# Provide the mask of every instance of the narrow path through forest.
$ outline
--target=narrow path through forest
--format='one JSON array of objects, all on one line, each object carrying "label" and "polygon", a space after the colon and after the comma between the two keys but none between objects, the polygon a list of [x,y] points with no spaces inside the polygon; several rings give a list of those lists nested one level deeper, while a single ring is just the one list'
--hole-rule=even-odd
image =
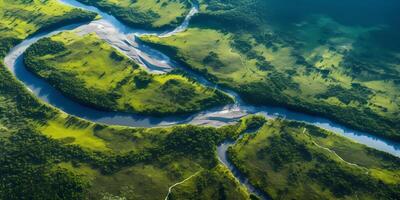
[{"label": "narrow path through forest", "polygon": [[[319,148],[327,151],[331,153],[332,154],[333,154],[341,161],[349,165],[354,166],[367,171],[368,173],[368,169],[357,164],[349,162],[345,160],[340,156],[333,150],[330,149],[326,147],[324,147],[320,145],[313,140],[311,138],[312,143]],[[306,128],[304,128],[303,133],[307,132],[306,131]]]},{"label": "narrow path through forest", "polygon": [[185,182],[189,180],[201,172],[200,171],[196,172],[196,173],[192,175],[180,182],[173,184],[170,188],[169,186],[168,193],[165,198],[165,200],[169,200],[168,199],[171,193],[173,188],[184,183]]}]

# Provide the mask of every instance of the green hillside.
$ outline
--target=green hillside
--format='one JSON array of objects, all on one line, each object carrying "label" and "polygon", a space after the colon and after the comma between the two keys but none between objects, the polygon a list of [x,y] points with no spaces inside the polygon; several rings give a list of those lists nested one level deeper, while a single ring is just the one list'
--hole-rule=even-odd
[{"label": "green hillside", "polygon": [[48,0],[44,1],[36,0],[0,0],[0,56],[4,56],[8,51],[9,49],[17,44],[28,36],[46,29],[64,26],[67,24],[71,24],[80,22],[89,21],[96,17],[95,13],[91,13],[77,9],[59,5],[56,0]]},{"label": "green hillside", "polygon": [[[399,54],[400,50],[395,45],[399,38],[394,33],[397,27],[396,22],[384,19],[396,18],[395,10],[385,11],[387,5],[393,5],[395,9],[400,7],[396,2],[373,2],[355,19],[351,14],[351,9],[357,9],[358,3],[345,1],[317,3],[321,1],[302,0],[299,4],[304,6],[305,11],[286,1],[269,0],[209,1],[203,0],[200,4],[200,13],[192,21],[191,27],[187,31],[165,38],[150,36],[142,36],[143,41],[161,50],[187,66],[199,72],[214,82],[237,91],[247,102],[260,105],[279,105],[295,110],[324,116],[357,129],[398,140],[400,136],[399,117],[400,108],[399,87],[400,69]],[[383,19],[379,21],[368,14],[369,11],[381,14]],[[332,7],[332,10],[316,9],[323,6]],[[342,8],[344,4],[349,4],[348,7]]]},{"label": "green hillside", "polygon": [[217,90],[205,87],[179,74],[171,74],[156,75],[150,74],[144,69],[100,39],[94,34],[79,36],[72,32],[65,32],[49,38],[43,39],[29,48],[25,54],[25,63],[28,69],[47,81],[68,96],[84,104],[105,110],[119,111],[152,115],[183,114],[191,113],[212,107],[225,105],[232,102],[231,98]]},{"label": "green hillside", "polygon": [[136,1],[128,0],[77,0],[86,4],[95,6],[111,14],[123,22],[131,26],[143,28],[148,29],[153,29],[160,30],[171,29],[180,25],[185,17],[189,12],[192,7],[189,0],[134,0]]},{"label": "green hillside", "polygon": [[[368,147],[329,131],[299,122],[280,119],[267,119],[261,116],[246,116],[232,124],[219,127],[197,126],[185,124],[165,127],[143,128],[107,125],[93,122],[70,115],[42,101],[11,73],[3,63],[4,57],[11,48],[39,32],[47,32],[66,25],[88,22],[96,18],[96,14],[62,5],[55,0],[0,0],[0,200],[94,199],[98,200],[209,199],[258,200],[219,159],[218,146],[229,141],[236,141],[228,150],[228,160],[240,171],[250,184],[274,199],[368,199],[397,200],[400,196],[400,158]],[[236,91],[252,105],[278,105],[330,118],[352,127],[399,141],[399,80],[400,50],[398,28],[400,3],[395,0],[379,1],[372,0],[350,1],[300,0],[296,3],[286,0],[199,0],[200,10],[187,31],[165,38],[144,35],[143,41],[167,53],[214,82]],[[94,34],[82,35],[67,31],[38,41],[26,51],[24,61],[30,71],[38,75],[76,101],[105,110],[161,115],[193,112],[233,102],[231,98],[218,90],[204,87],[180,71],[163,74],[151,74]],[[109,12],[131,25],[159,29],[176,27],[191,7],[188,1],[172,0],[103,0],[90,3]]]},{"label": "green hillside", "polygon": [[380,152],[342,137],[312,126],[308,126],[301,123],[278,120],[268,122],[258,130],[245,136],[233,148],[229,149],[229,157],[233,162],[249,179],[250,183],[259,188],[274,199],[398,199],[400,189],[400,159],[385,153]]}]

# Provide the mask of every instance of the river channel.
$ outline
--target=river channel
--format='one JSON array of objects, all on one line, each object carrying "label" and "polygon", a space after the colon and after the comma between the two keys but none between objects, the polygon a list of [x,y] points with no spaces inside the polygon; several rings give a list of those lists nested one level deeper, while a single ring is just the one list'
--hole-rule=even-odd
[{"label": "river channel", "polygon": [[[300,121],[326,129],[368,146],[391,154],[400,157],[400,143],[395,142],[366,133],[350,129],[332,121],[324,118],[291,111],[281,107],[259,106],[253,106],[246,103],[234,92],[221,88],[225,92],[235,98],[235,104],[211,109],[190,115],[180,116],[171,116],[159,118],[127,113],[101,111],[79,104],[66,97],[46,82],[28,71],[23,64],[23,54],[26,49],[41,38],[48,37],[63,31],[74,31],[79,34],[86,34],[94,32],[102,39],[147,69],[150,73],[165,73],[175,68],[180,68],[187,70],[172,60],[163,53],[137,42],[136,38],[141,35],[146,34],[156,35],[160,37],[167,37],[183,31],[188,27],[191,17],[198,12],[198,6],[194,6],[185,19],[182,25],[173,30],[165,32],[147,31],[126,26],[114,17],[94,7],[85,5],[74,0],[59,0],[64,4],[98,13],[102,18],[88,23],[71,25],[35,35],[25,40],[10,51],[5,58],[4,62],[11,72],[36,96],[50,105],[67,113],[93,122],[111,125],[119,125],[137,127],[158,127],[185,124],[219,126],[235,123],[242,117],[252,114],[260,114],[270,118],[280,117],[290,120]],[[220,161],[229,168],[238,179],[244,185],[252,192],[262,196],[257,190],[253,188],[226,158],[227,148],[235,143],[227,141],[218,147],[218,156]],[[197,74],[188,70],[189,75],[204,85],[210,87],[217,87]]]}]

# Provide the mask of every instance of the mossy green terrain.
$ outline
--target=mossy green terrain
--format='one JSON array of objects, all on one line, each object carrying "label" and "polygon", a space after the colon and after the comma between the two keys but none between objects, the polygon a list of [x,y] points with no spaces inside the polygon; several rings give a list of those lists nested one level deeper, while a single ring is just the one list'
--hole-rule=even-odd
[{"label": "mossy green terrain", "polygon": [[[237,200],[240,199],[249,199],[248,193],[243,190],[246,188],[241,188],[236,186],[237,182],[231,174],[231,172],[221,165],[218,166],[208,171],[203,171],[186,182],[174,188],[170,196],[170,199],[214,199],[216,198]],[[215,188],[208,187],[212,184]],[[228,190],[226,189],[231,188]]]},{"label": "mossy green terrain", "polygon": [[62,5],[54,0],[38,1],[40,0],[0,0],[0,60],[0,97],[1,107],[0,111],[1,115],[0,124],[1,137],[10,136],[5,133],[13,133],[27,126],[31,126],[33,121],[36,123],[46,123],[56,112],[38,101],[36,98],[28,94],[27,90],[16,80],[3,64],[3,60],[6,53],[19,42],[38,32],[53,28],[64,26],[68,23],[72,23],[89,21],[95,18],[96,14]]},{"label": "mossy green terrain", "polygon": [[[166,196],[169,186],[199,171],[199,177],[203,177],[204,173],[213,173],[221,168],[216,161],[214,154],[210,154],[215,148],[215,144],[224,137],[214,129],[209,129],[198,132],[196,127],[157,129],[132,129],[121,127],[109,127],[88,122],[68,115],[40,102],[37,98],[33,97],[23,85],[14,78],[4,65],[0,61],[0,192],[0,199],[85,199],[89,198],[100,199],[126,195],[130,198],[152,199],[156,196],[162,198]],[[177,134],[181,136],[169,141],[179,142],[186,135],[185,130],[194,131],[191,137],[199,138],[201,134],[209,135],[203,144],[208,144],[207,151],[200,155],[200,150],[192,155],[187,151],[184,156],[175,144],[166,142],[167,136]],[[234,194],[245,198],[249,195],[234,181],[231,175],[217,177],[203,185],[208,194],[218,197],[222,190],[214,191],[220,187],[220,182],[234,187],[224,188],[226,194]],[[5,4],[9,8],[20,4],[20,11],[31,6],[36,9],[45,4],[52,11],[68,8],[59,5],[52,1],[6,1],[7,5],[2,1],[2,12]],[[35,32],[27,26],[12,25],[8,31],[19,41]],[[51,27],[57,26],[56,21],[44,14],[40,14],[36,19]],[[15,44],[4,46],[4,53]],[[168,150],[157,149],[168,145]],[[27,35],[18,34],[18,30]],[[38,24],[37,29],[42,29]],[[66,17],[60,14],[60,18]],[[41,9],[36,10],[38,14]],[[162,155],[155,152],[162,152]],[[188,147],[183,145],[183,149]]]},{"label": "mossy green terrain", "polygon": [[252,133],[247,134],[228,150],[229,158],[249,179],[252,184],[259,188],[274,199],[395,199],[399,197],[400,179],[400,159],[385,153],[380,152],[337,135],[315,127],[296,122],[278,120],[270,120],[259,129]]},{"label": "mossy green terrain", "polygon": [[154,115],[183,114],[191,113],[212,107],[225,105],[232,102],[231,98],[219,91],[211,88],[207,88],[179,74],[174,73],[164,74],[149,74],[144,69],[100,39],[94,34],[80,36],[72,32],[65,32],[52,37],[44,39],[33,45],[26,51],[25,62],[28,69],[49,82],[67,95],[80,102],[101,109]]},{"label": "mossy green terrain", "polygon": [[[84,199],[88,198],[95,199],[118,197],[129,199],[146,199],[163,198],[167,195],[169,187],[193,175],[194,177],[186,182],[182,186],[191,188],[200,195],[216,197],[233,195],[239,199],[248,199],[249,195],[225,168],[218,163],[215,153],[216,145],[227,137],[234,137],[242,132],[243,126],[237,125],[220,129],[185,126],[166,128],[142,129],[100,125],[79,119],[60,112],[40,102],[35,98],[18,82],[11,75],[3,65],[0,69],[1,80],[0,85],[0,121],[1,127],[0,148],[0,199]],[[176,186],[170,195],[180,199],[185,198],[184,194],[179,193],[181,186]]]},{"label": "mossy green terrain", "polygon": [[[76,120],[72,123],[70,118],[65,127],[65,132],[75,132],[75,134],[54,140],[37,133],[25,130],[10,134],[6,139],[1,139],[1,171],[0,194],[3,199],[18,199],[18,197],[25,197],[32,199],[54,198],[57,196],[62,199],[76,198],[81,199],[102,199],[107,197],[131,199],[163,199],[167,195],[169,187],[188,178],[183,186],[193,188],[194,196],[203,195],[207,197],[220,197],[232,195],[239,199],[248,199],[249,195],[223,166],[219,165],[214,153],[216,143],[219,139],[216,130],[193,127],[179,127],[168,129],[130,129],[118,127],[97,127],[92,131],[99,134],[91,136],[96,140],[100,140],[111,147],[105,151],[101,149],[87,148],[87,144],[72,145],[73,140],[81,140],[80,131],[87,132],[83,129],[79,130],[74,127],[86,125],[84,121]],[[186,198],[185,194],[175,193],[181,187],[177,186],[170,195],[179,199]],[[60,173],[59,180],[50,178],[54,173]],[[44,192],[51,187],[58,187],[50,193]],[[187,142],[191,140],[197,141],[199,143]],[[31,187],[33,182],[38,187]],[[18,157],[12,156],[15,154],[21,155]],[[126,142],[120,142],[123,138]],[[23,146],[26,151],[22,151]]]},{"label": "mossy green terrain", "polygon": [[[204,195],[205,199],[209,197],[237,196],[237,200],[250,198],[246,191],[233,177],[226,168],[218,164],[215,155],[216,144],[225,137],[223,132],[216,129],[187,126],[168,128],[146,129],[130,129],[122,127],[111,127],[98,125],[70,118],[64,120],[63,125],[57,125],[64,128],[63,132],[68,133],[62,137],[45,131],[44,134],[61,142],[65,145],[77,145],[86,150],[90,158],[66,160],[54,163],[56,167],[72,172],[91,184],[86,191],[89,198],[94,199],[100,199],[106,197],[116,197],[130,199],[163,199],[168,193],[168,188],[179,182],[183,181],[182,186],[178,185],[171,190],[170,198],[186,199],[186,193],[181,194],[179,188],[184,187],[192,188],[193,196]],[[51,122],[44,125],[38,125],[38,130],[51,128],[55,125]],[[87,141],[87,137],[91,139],[88,144],[74,141]],[[106,148],[96,148],[99,143],[103,144]],[[92,134],[86,136],[88,129]],[[61,115],[58,121],[62,121],[63,117]],[[97,152],[94,156],[89,152]]]},{"label": "mossy green terrain", "polygon": [[[233,2],[215,1],[200,1],[200,14],[194,17],[190,28],[184,32],[165,38],[150,36],[141,36],[143,41],[161,50],[217,83],[235,90],[247,101],[254,104],[269,105],[282,105],[292,109],[325,116],[355,128],[398,140],[400,136],[399,117],[400,112],[399,83],[400,72],[399,57],[400,50],[392,45],[388,40],[398,41],[393,33],[396,32],[394,22],[389,21],[368,22],[366,18],[354,18],[336,15],[342,11],[324,11],[317,16],[299,11],[292,13],[300,17],[292,17],[290,9],[297,10],[293,4],[287,5],[276,0],[254,1],[241,0]],[[301,1],[307,6],[311,7],[320,1]],[[376,3],[378,8],[373,12],[381,12],[381,3]],[[393,12],[381,13],[389,18]],[[349,7],[356,9],[356,5],[350,3]],[[380,23],[389,23],[383,28]]]},{"label": "mossy green terrain", "polygon": [[[31,199],[56,198],[67,199],[81,199],[88,198],[95,199],[110,198],[145,199],[164,198],[168,192],[168,188],[177,183],[184,182],[172,188],[170,198],[183,199],[190,197],[201,199],[219,198],[240,199],[249,199],[249,194],[218,161],[215,154],[216,145],[228,138],[234,139],[243,134],[262,126],[255,135],[245,136],[234,149],[240,148],[240,152],[230,150],[231,155],[237,155],[233,160],[238,167],[248,174],[253,184],[259,187],[258,180],[264,172],[253,175],[251,166],[270,170],[272,165],[288,167],[287,161],[297,167],[304,160],[298,160],[304,149],[298,147],[297,142],[304,142],[312,157],[308,166],[316,165],[316,159],[321,166],[313,177],[328,187],[337,180],[318,180],[319,175],[324,178],[336,177],[342,173],[357,181],[365,179],[365,184],[357,182],[357,190],[380,191],[382,195],[392,195],[387,189],[398,184],[399,176],[398,159],[383,153],[373,150],[317,128],[293,122],[265,122],[260,117],[246,118],[241,123],[217,129],[191,126],[183,126],[147,129],[100,125],[69,116],[39,102],[19,83],[18,83],[3,66],[0,71],[0,77],[4,78],[0,85],[1,106],[0,119],[1,124],[0,167],[0,197],[7,199],[18,199],[22,196]],[[259,158],[253,155],[254,151],[263,151],[263,145],[269,145],[268,139],[275,135],[282,136],[285,129],[296,142],[281,143],[277,146],[291,150],[274,149]],[[341,191],[342,185],[348,186],[347,182],[338,181],[337,191]],[[339,166],[339,171],[324,177],[334,169]],[[323,195],[334,197],[332,193],[325,191]],[[274,157],[273,161],[265,161],[270,155]],[[309,176],[299,171],[298,176]],[[266,179],[269,180],[286,180],[279,175],[280,179]],[[365,191],[364,196],[375,195]],[[286,174],[278,170],[276,174]],[[280,158],[281,153],[288,157]],[[54,188],[49,193],[48,188]],[[376,184],[379,179],[382,183]]]},{"label": "mossy green terrain", "polygon": [[60,5],[56,0],[48,0],[44,1],[38,0],[33,0],[29,1],[23,0],[0,0],[0,55],[3,56],[7,53],[10,48],[30,35],[45,29],[64,26],[66,24],[70,24],[80,22],[89,21],[94,18],[95,18],[96,14]]},{"label": "mossy green terrain", "polygon": [[[71,116],[43,103],[29,92],[26,87],[14,78],[4,65],[0,61],[0,199],[14,200],[27,199],[33,200],[54,199],[165,199],[171,186],[170,199],[249,199],[250,195],[234,178],[227,168],[221,165],[216,156],[216,146],[226,139],[237,139],[239,135],[249,132],[230,151],[231,160],[250,178],[250,182],[273,197],[317,199],[399,199],[399,159],[314,127],[299,123],[278,120],[265,122],[261,117],[249,117],[236,124],[219,128],[191,126],[181,126],[148,129],[101,125]],[[13,45],[45,27],[56,27],[62,22],[75,22],[86,19],[92,19],[94,15],[85,13],[92,17],[74,18],[71,12],[49,16],[57,11],[69,8],[60,5],[53,1],[20,0],[16,1],[0,1],[0,14],[3,10],[15,8],[14,13],[20,14],[25,9],[32,9],[36,11],[25,16],[27,20],[2,29],[10,35],[14,42],[0,45],[1,49],[0,59]],[[94,35],[88,35],[85,39],[89,42],[98,41],[97,48],[88,48],[80,53],[84,56],[72,60],[70,65],[61,59],[63,66],[81,67],[79,60],[84,60],[89,50],[100,51],[98,60],[106,59],[109,64],[121,63],[132,68],[134,75],[140,69],[125,58],[117,62],[111,60],[124,57],[97,39]],[[64,51],[64,45],[73,45],[73,39],[80,38],[71,33],[63,33],[52,38],[43,40],[44,48],[40,48],[39,54],[47,54],[37,57],[54,63],[55,55],[48,55],[56,52],[68,57],[71,53]],[[107,87],[112,81],[108,80],[108,85],[96,80],[90,71],[78,71],[90,74],[82,79],[93,87]],[[169,74],[158,78],[151,76],[152,81],[164,80],[168,76],[188,82],[189,80],[179,75]],[[215,52],[203,60],[212,65],[220,64]],[[215,9],[225,5],[216,1],[201,1],[210,4],[207,9]],[[368,86],[385,90],[388,85],[379,81]],[[1,23],[12,24],[14,15],[7,15]],[[114,78],[121,81],[119,71],[106,71],[116,74]],[[226,34],[214,29],[209,29],[211,34]],[[97,64],[97,60],[90,58],[87,63]],[[63,74],[56,74],[53,80],[58,80]],[[139,82],[148,82],[147,78],[138,78]],[[230,43],[230,35],[226,38],[225,45]],[[386,102],[385,95],[378,101]],[[70,36],[71,41],[64,38],[60,36]],[[103,94],[99,94],[100,101],[104,99]],[[48,11],[38,15],[43,9]],[[105,71],[104,66],[97,66]],[[124,72],[126,68],[118,68]]]},{"label": "mossy green terrain", "polygon": [[116,17],[123,22],[131,26],[144,28],[149,29],[171,29],[178,26],[183,21],[185,17],[189,12],[191,8],[191,4],[189,0],[134,0],[136,1],[128,0],[77,0],[86,4],[95,6],[111,14]]},{"label": "mossy green terrain", "polygon": [[[181,187],[191,188],[192,195],[205,199],[209,197],[222,198],[228,196],[233,196],[237,199],[249,199],[249,195],[225,168],[219,164],[215,154],[216,145],[228,137],[235,137],[246,128],[239,124],[221,129],[189,126],[182,126],[166,128],[143,129],[101,125],[82,120],[59,112],[33,98],[16,80],[12,78],[0,83],[1,104],[0,120],[2,125],[0,143],[0,172],[0,198],[5,199],[21,199],[21,197],[29,199],[96,199],[113,198],[138,199],[163,199],[167,195],[169,187],[190,177],[187,181],[171,189],[171,198],[186,199],[186,193],[182,193]],[[0,72],[2,78],[10,76],[3,66]]]}]

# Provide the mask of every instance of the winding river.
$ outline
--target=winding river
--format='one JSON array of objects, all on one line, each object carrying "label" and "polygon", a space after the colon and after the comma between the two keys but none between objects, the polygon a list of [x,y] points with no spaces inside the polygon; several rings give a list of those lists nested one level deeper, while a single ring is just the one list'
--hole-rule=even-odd
[{"label": "winding river", "polygon": [[[157,32],[131,28],[123,24],[114,17],[94,7],[85,5],[73,0],[60,0],[61,3],[71,6],[98,13],[102,18],[85,24],[78,24],[66,26],[62,28],[44,33],[38,34],[25,40],[10,51],[5,58],[4,62],[9,69],[18,79],[24,83],[31,92],[39,98],[52,106],[72,115],[95,122],[113,125],[118,125],[140,127],[153,127],[168,126],[178,124],[190,124],[199,125],[220,126],[237,122],[242,117],[251,114],[261,114],[269,118],[281,117],[290,120],[300,121],[326,129],[368,146],[391,154],[400,157],[400,143],[391,141],[366,133],[353,130],[327,119],[291,111],[281,107],[257,106],[253,106],[243,102],[239,96],[232,91],[221,89],[235,98],[235,104],[207,110],[192,115],[180,116],[171,116],[162,118],[150,117],[141,115],[116,112],[99,111],[79,104],[62,95],[61,93],[46,82],[28,71],[23,65],[23,52],[32,44],[44,37],[49,37],[62,31],[73,30],[79,34],[85,34],[94,32],[105,41],[132,59],[136,61],[152,73],[164,73],[170,71],[175,68],[182,68],[187,70],[162,53],[149,47],[136,42],[136,37],[145,34],[152,34],[161,37],[167,37],[183,31],[188,27],[191,17],[198,12],[198,7],[194,6],[181,25],[174,30],[167,32]],[[256,189],[254,189],[226,158],[226,152],[229,146],[234,144],[234,142],[227,142],[218,147],[218,152],[219,160],[230,169],[241,182],[252,192],[262,196]],[[207,81],[198,74],[188,71],[189,75],[201,83],[209,87],[216,87],[215,85]]]}]

